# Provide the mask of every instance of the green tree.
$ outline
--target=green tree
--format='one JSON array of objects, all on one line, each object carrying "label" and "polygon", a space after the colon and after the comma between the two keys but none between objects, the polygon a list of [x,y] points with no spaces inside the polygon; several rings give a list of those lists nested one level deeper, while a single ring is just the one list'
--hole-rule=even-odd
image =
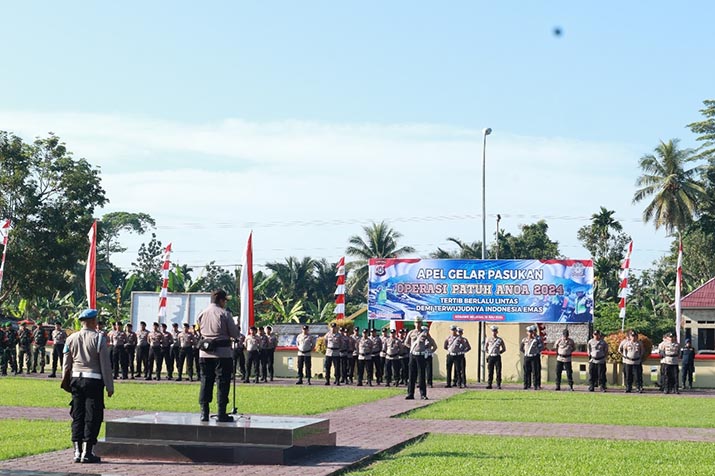
[{"label": "green tree", "polygon": [[266,268],[272,271],[275,280],[279,286],[278,295],[289,300],[304,300],[308,298],[310,293],[313,288],[314,281],[315,261],[309,257],[304,257],[302,260],[292,256],[285,259],[285,263],[277,262],[270,262],[266,264]]},{"label": "green tree", "polygon": [[705,190],[702,184],[698,180],[699,174],[704,170],[699,166],[688,168],[689,164],[698,158],[691,149],[678,149],[679,139],[672,139],[666,143],[662,141],[654,150],[654,154],[647,154],[640,158],[640,167],[643,173],[636,181],[636,185],[640,187],[635,193],[633,199],[634,204],[652,197],[643,212],[643,220],[647,222],[653,221],[656,229],[664,227],[667,233],[671,233],[675,230],[684,231],[687,226],[692,223],[698,211],[698,201],[703,197]]},{"label": "green tree", "polygon": [[399,246],[398,242],[402,235],[384,222],[374,223],[363,227],[364,236],[354,235],[349,238],[349,245],[346,251],[347,255],[357,258],[348,268],[354,273],[349,281],[352,294],[367,294],[368,262],[370,258],[397,258],[416,251],[412,246]]},{"label": "green tree", "polygon": [[75,159],[60,138],[51,133],[45,138],[38,138],[31,144],[24,143],[20,138],[10,133],[0,131],[0,217],[11,218],[14,227],[10,235],[10,250],[6,266],[0,303],[12,296],[28,297],[52,297],[58,292],[63,295],[73,289],[74,283],[66,277],[73,275],[78,262],[86,260],[88,245],[87,233],[93,221],[94,210],[107,202],[101,183],[99,170],[93,167],[84,159]]},{"label": "green tree", "polygon": [[111,253],[120,253],[126,251],[126,248],[120,245],[119,236],[122,232],[127,232],[140,234],[144,234],[148,229],[156,226],[155,220],[149,215],[145,213],[115,212],[111,212],[102,216],[98,228],[98,251],[106,262],[111,262]]},{"label": "green tree", "polygon": [[[515,236],[508,233],[500,232],[498,257],[501,259],[555,259],[559,257],[560,253],[558,247],[558,242],[551,240],[548,234],[548,225],[545,220],[541,220],[535,223],[520,226],[520,233]],[[494,242],[490,247],[489,256],[494,256],[496,244]]]},{"label": "green tree", "polygon": [[163,247],[161,241],[157,240],[155,232],[151,234],[151,240],[147,243],[142,243],[139,248],[136,262],[132,262],[132,273],[137,277],[134,286],[137,291],[155,291],[159,289],[161,285],[161,272]]},{"label": "green tree", "polygon": [[696,140],[701,142],[702,146],[699,150],[699,157],[706,158],[715,158],[715,100],[705,100],[703,103],[705,107],[699,111],[705,118],[704,120],[691,123],[687,127],[694,133],[698,135]]}]

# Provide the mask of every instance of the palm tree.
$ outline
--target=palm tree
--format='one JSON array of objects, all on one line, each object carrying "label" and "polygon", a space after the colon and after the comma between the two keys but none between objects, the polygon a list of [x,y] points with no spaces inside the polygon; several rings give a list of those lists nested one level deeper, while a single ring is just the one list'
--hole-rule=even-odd
[{"label": "palm tree", "polygon": [[309,257],[305,257],[301,260],[292,256],[285,259],[285,263],[277,262],[266,263],[266,267],[272,271],[276,281],[280,286],[279,294],[285,299],[292,300],[299,300],[307,298],[313,283],[313,272],[315,268],[315,263],[313,259]]},{"label": "palm tree", "polygon": [[678,149],[679,139],[672,139],[667,142],[660,141],[659,145],[654,149],[654,154],[648,154],[641,157],[640,164],[643,174],[637,179],[636,184],[639,188],[634,194],[633,203],[639,202],[649,197],[653,197],[643,212],[643,219],[647,222],[653,220],[656,228],[664,227],[667,233],[671,233],[677,229],[682,231],[693,219],[698,210],[697,203],[705,193],[705,189],[697,179],[702,167],[698,166],[686,169],[687,164],[698,159],[692,149]]},{"label": "palm tree", "polygon": [[351,291],[361,293],[367,292],[368,260],[372,258],[396,258],[416,251],[413,247],[408,246],[398,247],[398,240],[402,237],[400,233],[390,227],[385,222],[373,223],[369,226],[362,227],[366,237],[355,235],[349,238],[350,245],[346,250],[347,254],[358,259],[350,264],[350,269],[354,271],[350,284]]},{"label": "palm tree", "polygon": [[622,231],[623,228],[619,221],[614,218],[615,211],[608,210],[601,205],[599,213],[594,213],[591,217],[591,224],[593,233],[598,236],[600,240],[607,241],[611,235],[611,231],[618,232]]}]

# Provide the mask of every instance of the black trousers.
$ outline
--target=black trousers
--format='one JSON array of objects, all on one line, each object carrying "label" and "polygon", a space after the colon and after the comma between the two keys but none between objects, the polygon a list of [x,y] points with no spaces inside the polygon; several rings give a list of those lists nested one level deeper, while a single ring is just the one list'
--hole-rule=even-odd
[{"label": "black trousers", "polygon": [[20,346],[18,354],[18,370],[21,374],[23,365],[23,360],[25,360],[25,365],[28,373],[32,372],[32,351],[30,347],[26,347]]},{"label": "black trousers", "polygon": [[234,372],[239,371],[242,378],[244,378],[246,374],[246,360],[245,355],[243,349],[240,350],[235,348],[233,350]]},{"label": "black trousers", "polygon": [[162,370],[162,366],[163,360],[161,347],[157,346],[151,346],[149,350],[149,359],[148,372],[147,376],[151,377],[153,372],[157,372],[156,373],[157,378],[159,378]]},{"label": "black trousers", "polygon": [[355,369],[357,357],[352,354],[348,356],[347,363],[347,373],[349,381],[352,382],[354,378],[355,374]]},{"label": "black trousers", "polygon": [[136,361],[136,374],[139,376],[143,375],[147,378],[149,371],[149,345],[141,346],[137,346]]},{"label": "black trousers", "polygon": [[58,367],[58,362],[61,370],[63,363],[63,356],[64,344],[54,344],[52,354],[52,375],[55,375]]},{"label": "black trousers", "polygon": [[641,389],[643,385],[642,378],[642,366],[639,362],[639,364],[624,364],[624,380],[626,391],[631,391],[633,387],[634,381],[637,389]]},{"label": "black trousers", "polygon": [[[304,376],[307,377],[307,380],[310,381],[312,374],[312,358],[309,354],[308,356],[298,356],[297,364],[298,370],[298,380],[302,381]],[[305,373],[303,372],[305,367]]]},{"label": "black trousers", "polygon": [[433,386],[433,356],[431,355],[425,358],[426,362],[425,374],[426,376],[426,381],[429,386]]},{"label": "black trousers", "polygon": [[487,356],[488,378],[488,386],[491,386],[495,376],[496,371],[496,384],[500,387],[502,380],[502,362],[500,354],[495,356]]},{"label": "black trousers", "polygon": [[253,351],[248,351],[248,355],[246,372],[244,375],[244,382],[248,382],[251,376],[252,369],[254,371],[254,375],[256,382],[259,380],[259,375],[260,357],[258,349]]},{"label": "black trousers", "polygon": [[173,377],[174,364],[171,351],[171,347],[161,347],[161,353],[162,357],[166,365],[166,370],[168,375],[168,379]]},{"label": "black trousers", "polygon": [[524,361],[524,388],[526,389],[531,387],[533,378],[533,385],[535,389],[541,388],[541,372],[540,355],[535,356],[525,356]]},{"label": "black trousers", "polygon": [[390,385],[394,378],[396,384],[399,379],[399,371],[400,363],[399,359],[386,359],[385,370],[385,380],[387,385]]},{"label": "black trousers", "polygon": [[125,350],[127,354],[128,370],[130,375],[133,376],[135,372],[135,364],[136,350],[136,346],[125,346]]},{"label": "black trousers", "polygon": [[694,362],[690,361],[689,363],[683,364],[681,369],[682,381],[682,387],[685,388],[687,383],[687,387],[692,388],[694,368]]},{"label": "black trousers", "polygon": [[128,366],[128,356],[126,350],[123,346],[115,346],[113,354],[113,368],[114,378],[117,378],[121,368],[122,375],[125,379],[127,378]]},{"label": "black trousers", "polygon": [[374,370],[373,371],[375,379],[378,384],[381,384],[383,380],[383,376],[384,360],[379,354],[373,354],[372,358],[373,366]]},{"label": "black trousers", "polygon": [[267,380],[267,369],[268,357],[267,350],[264,349],[259,351],[260,374],[261,375],[257,374],[262,382]]},{"label": "black trousers", "polygon": [[339,383],[341,376],[341,371],[340,358],[339,354],[334,356],[325,356],[325,378],[328,383],[330,380],[330,375],[331,369],[334,365],[334,371],[335,383]]},{"label": "black trousers", "polygon": [[465,382],[464,376],[465,372],[463,367],[464,363],[463,355],[455,355],[454,358],[454,377],[453,384],[460,387],[466,385],[466,380]]},{"label": "black trousers", "polygon": [[453,380],[454,380],[456,384],[456,379],[453,379],[453,375],[456,357],[458,356],[454,355],[448,354],[446,358],[447,380],[447,385],[448,387],[452,385]]},{"label": "black trousers", "polygon": [[599,364],[593,363],[589,363],[589,389],[592,389],[599,385],[602,389],[606,389],[606,363]]},{"label": "black trousers", "polygon": [[44,373],[45,363],[46,350],[44,345],[33,345],[33,371],[36,371],[38,362],[40,363],[40,369],[41,373]]},{"label": "black trousers", "polygon": [[179,353],[179,358],[177,367],[178,377],[181,378],[183,373],[184,364],[186,361],[187,369],[187,373],[191,379],[193,378],[194,370],[194,351],[193,347],[181,347]]},{"label": "black trousers", "polygon": [[562,373],[564,369],[566,371],[567,381],[570,387],[572,387],[574,382],[573,379],[573,375],[572,362],[562,362],[557,360],[556,367],[556,387],[560,388],[562,377]]},{"label": "black trousers", "polygon": [[[275,349],[265,349],[266,356],[267,376],[272,381],[274,377],[274,367]],[[264,380],[266,376],[264,372]]]},{"label": "black trousers", "polygon": [[77,378],[71,378],[72,401],[71,403],[72,429],[72,441],[77,442],[87,442],[95,445],[103,421],[104,405],[104,385],[103,381],[99,379]]},{"label": "black trousers", "polygon": [[222,413],[221,409],[225,410],[227,404],[233,367],[232,358],[200,358],[199,360],[201,371],[201,384],[199,396],[199,404],[207,404],[213,401],[213,386],[218,378],[217,393],[217,400],[219,409],[219,413]]},{"label": "black trousers", "polygon": [[172,345],[171,350],[172,369],[178,369],[179,364],[179,360],[181,347],[178,345]]},{"label": "black trousers", "polygon": [[678,383],[677,379],[678,367],[677,365],[672,365],[662,364],[661,366],[664,377],[664,387],[665,391],[669,393],[677,390]]},{"label": "black trousers", "polygon": [[357,371],[358,385],[362,385],[365,373],[367,373],[367,382],[372,385],[373,375],[373,359],[362,360],[358,359],[357,362]]},{"label": "black trousers", "polygon": [[193,349],[194,367],[196,371],[197,375],[197,378],[201,379],[201,375],[200,358],[200,351],[198,347],[194,347]]},{"label": "black trousers", "polygon": [[409,378],[409,356],[406,356],[400,359],[400,377],[402,382],[406,385],[408,384]]},{"label": "black trousers", "polygon": [[415,387],[419,377],[419,390],[422,397],[427,397],[425,369],[426,367],[426,359],[424,355],[412,355],[411,353],[409,360],[409,367],[408,396],[414,397]]},{"label": "black trousers", "polygon": [[345,355],[341,355],[340,358],[340,365],[341,371],[340,375],[341,375],[340,379],[341,383],[347,383],[349,374],[348,367],[348,361],[349,359],[347,353]]}]

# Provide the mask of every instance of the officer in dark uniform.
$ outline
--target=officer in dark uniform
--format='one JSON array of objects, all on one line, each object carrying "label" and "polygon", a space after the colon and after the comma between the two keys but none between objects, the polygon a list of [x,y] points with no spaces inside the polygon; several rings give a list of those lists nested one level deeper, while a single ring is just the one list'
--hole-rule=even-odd
[{"label": "officer in dark uniform", "polygon": [[218,412],[217,422],[233,422],[233,417],[227,414],[226,410],[230,386],[231,376],[233,372],[233,360],[231,344],[231,339],[237,339],[239,335],[238,329],[229,311],[226,311],[227,295],[222,289],[212,292],[211,299],[211,304],[199,314],[197,320],[202,336],[200,348],[201,386],[199,396],[199,403],[201,407],[201,421],[206,422],[209,418],[209,405],[212,401],[214,384],[218,378],[217,392]]},{"label": "officer in dark uniform", "polygon": [[0,323],[0,375],[5,376],[7,375],[7,355],[6,350],[8,345],[7,340],[4,323]]},{"label": "officer in dark uniform", "polygon": [[32,370],[32,353],[31,349],[32,341],[32,332],[27,327],[24,322],[20,325],[20,329],[18,335],[18,346],[19,350],[18,355],[18,374],[22,374],[23,360],[25,360],[25,365],[28,375]]},{"label": "officer in dark uniform", "polygon": [[97,310],[87,309],[80,314],[79,319],[82,324],[82,330],[74,333],[67,338],[64,351],[65,356],[63,364],[63,388],[72,392],[71,414],[72,418],[72,439],[74,446],[74,461],[84,463],[99,463],[101,459],[92,453],[103,420],[104,406],[104,391],[106,387],[107,397],[113,396],[114,388],[106,337],[97,332]]},{"label": "officer in dark uniform", "polygon": [[692,346],[691,339],[687,338],[685,341],[685,345],[680,351],[681,364],[682,386],[685,389],[692,389],[693,375],[695,370],[694,365],[695,351]]},{"label": "officer in dark uniform", "polygon": [[53,346],[52,357],[52,373],[47,377],[55,379],[59,361],[60,370],[63,364],[63,354],[67,336],[66,332],[62,329],[60,321],[55,323],[55,328],[52,333]]},{"label": "officer in dark uniform", "polygon": [[[18,375],[17,350],[18,336],[16,331],[12,327],[11,322],[6,322],[5,327],[5,331],[7,346],[5,349],[6,361],[14,375]],[[6,370],[4,366],[2,370]]]}]

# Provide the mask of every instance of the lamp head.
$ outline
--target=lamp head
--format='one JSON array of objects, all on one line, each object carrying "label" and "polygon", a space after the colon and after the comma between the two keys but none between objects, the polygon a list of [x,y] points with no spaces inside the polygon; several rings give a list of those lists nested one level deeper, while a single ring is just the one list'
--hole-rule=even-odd
[{"label": "lamp head", "polygon": [[490,128],[485,128],[484,130],[483,128],[483,133],[486,137],[486,135],[490,135],[492,133],[492,129]]}]

